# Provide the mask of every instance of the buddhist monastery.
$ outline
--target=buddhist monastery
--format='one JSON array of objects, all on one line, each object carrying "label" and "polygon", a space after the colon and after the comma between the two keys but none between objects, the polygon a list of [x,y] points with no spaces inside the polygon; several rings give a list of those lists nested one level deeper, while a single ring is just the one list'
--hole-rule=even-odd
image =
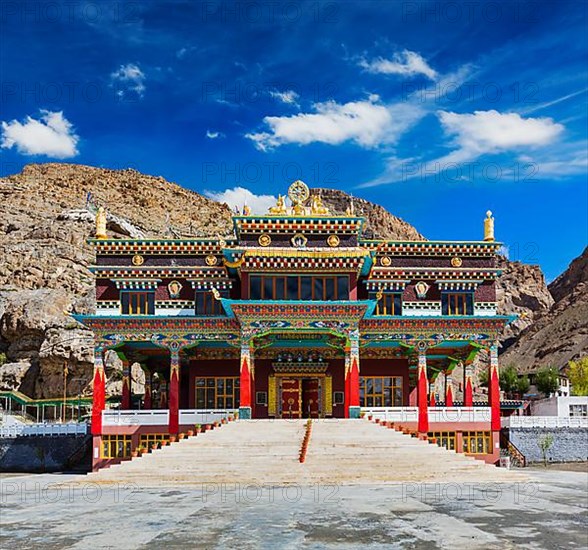
[{"label": "buddhist monastery", "polygon": [[[364,219],[355,213],[352,201],[345,215],[333,215],[302,181],[296,181],[265,215],[252,214],[248,209],[234,217],[234,234],[226,237],[176,240],[110,239],[106,233],[105,211],[98,211],[95,246],[96,315],[75,317],[95,334],[95,366],[92,422],[94,468],[128,458],[137,446],[167,439],[194,426],[204,414],[252,419],[327,418],[355,419],[365,415],[393,420],[408,428],[437,438],[445,446],[495,463],[499,456],[500,404],[497,340],[509,317],[496,314],[496,255],[500,245],[494,238],[494,220],[488,211],[482,240],[453,242],[437,241],[391,241],[363,238]],[[120,409],[105,407],[105,352],[112,349],[124,363]],[[488,365],[488,402],[473,403],[472,362],[481,349]],[[145,394],[131,395],[130,364],[139,364],[145,373]],[[428,390],[440,375],[445,389],[436,395]],[[463,396],[463,403],[453,398],[456,392]],[[453,378],[453,370],[464,374]]]}]

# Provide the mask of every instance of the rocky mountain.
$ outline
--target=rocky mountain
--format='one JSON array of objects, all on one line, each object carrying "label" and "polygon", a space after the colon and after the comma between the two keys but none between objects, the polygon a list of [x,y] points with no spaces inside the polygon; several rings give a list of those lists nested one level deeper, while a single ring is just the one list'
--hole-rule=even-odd
[{"label": "rocky mountain", "polygon": [[75,395],[88,390],[88,383],[91,378],[93,357],[91,333],[78,327],[65,312],[87,313],[94,309],[93,277],[87,268],[94,262],[93,250],[85,241],[94,234],[94,208],[101,204],[108,208],[107,230],[113,237],[165,237],[227,234],[232,230],[230,208],[160,178],[141,174],[134,170],[109,170],[79,165],[51,163],[27,165],[20,174],[0,179],[0,389],[18,389],[32,397],[54,397],[63,391],[63,366],[67,360],[69,370],[68,393]]},{"label": "rocky mountain", "polygon": [[364,235],[370,238],[378,238],[394,240],[427,240],[415,228],[403,220],[395,216],[379,205],[363,199],[351,196],[347,193],[333,189],[316,188],[311,190],[311,194],[320,194],[324,204],[334,213],[344,214],[352,202],[356,214],[365,217],[365,224]]},{"label": "rocky mountain", "polygon": [[[107,231],[114,237],[145,237],[162,238],[227,235],[232,231],[230,208],[158,177],[148,176],[133,170],[109,170],[80,165],[49,163],[27,165],[20,174],[0,179],[0,389],[17,389],[33,397],[55,397],[63,392],[63,367],[67,361],[69,372],[67,392],[71,395],[89,392],[92,372],[92,335],[72,321],[67,312],[86,313],[94,310],[93,278],[88,268],[93,262],[93,250],[85,241],[93,235],[95,207],[103,204],[108,210]],[[521,315],[520,319],[511,325],[505,337],[505,344],[513,347],[516,336],[554,306],[539,267],[501,260],[503,274],[499,286],[499,307],[501,312]],[[379,206],[363,199],[353,198],[354,210],[365,217],[368,236],[402,240],[425,240],[416,229]],[[341,191],[326,189],[312,189],[334,213],[344,213],[351,203],[351,196]],[[109,365],[110,382],[107,391],[116,394],[120,392],[120,376],[115,372],[120,366],[112,356]],[[567,296],[569,286],[558,280],[554,284],[554,292]]]},{"label": "rocky mountain", "polygon": [[569,361],[588,354],[588,246],[580,256],[573,261],[565,272],[548,286],[553,302],[548,310],[539,315],[533,323],[521,332],[517,339],[505,352],[502,359],[503,364],[514,363],[521,372],[531,372],[542,366],[564,367]]}]

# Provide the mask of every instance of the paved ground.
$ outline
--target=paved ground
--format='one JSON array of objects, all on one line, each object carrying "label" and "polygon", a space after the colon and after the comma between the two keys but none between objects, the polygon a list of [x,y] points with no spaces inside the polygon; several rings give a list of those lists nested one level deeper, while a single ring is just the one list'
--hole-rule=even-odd
[{"label": "paved ground", "polygon": [[1,484],[0,546],[4,548],[81,548],[237,548],[241,549],[322,548],[424,548],[429,549],[588,548],[588,475],[584,472],[565,472],[553,470],[529,470],[531,481],[515,484],[395,484],[375,486],[242,487],[206,485],[189,491],[178,488],[142,490],[132,487],[69,486],[74,477],[49,475],[3,476]]}]

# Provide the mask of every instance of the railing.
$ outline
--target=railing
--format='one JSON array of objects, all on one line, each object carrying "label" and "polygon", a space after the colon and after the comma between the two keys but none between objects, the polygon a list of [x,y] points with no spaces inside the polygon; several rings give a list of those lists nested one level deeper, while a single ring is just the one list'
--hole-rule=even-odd
[{"label": "railing", "polygon": [[[428,407],[428,417],[430,423],[482,422],[490,422],[491,418],[491,411],[490,407]],[[418,422],[418,407],[376,407],[374,408],[361,408],[361,412],[367,416],[384,421],[401,422]]]},{"label": "railing", "polygon": [[195,409],[191,410],[179,410],[179,424],[182,425],[209,424],[226,419],[230,416],[234,416],[237,410],[231,409],[222,410],[214,409]]},{"label": "railing", "polygon": [[501,425],[505,428],[556,428],[560,427],[579,428],[588,428],[588,417],[568,417],[546,416],[511,416],[501,418]]},{"label": "railing", "polygon": [[490,422],[491,418],[491,407],[428,407],[428,414],[429,422],[433,423],[444,422],[448,423],[461,422]]},{"label": "railing", "polygon": [[[103,425],[108,426],[167,426],[169,423],[169,410],[165,409],[159,410],[107,410],[103,411]],[[232,409],[191,409],[191,410],[179,410],[179,425],[209,424],[226,419],[230,416],[235,415],[236,410]]]},{"label": "railing", "polygon": [[62,424],[56,423],[44,423],[42,424],[14,424],[0,427],[0,437],[11,438],[23,436],[45,436],[82,435],[88,434],[88,425],[85,423],[66,423]]},{"label": "railing", "polygon": [[162,410],[104,410],[102,413],[103,426],[167,426],[169,423],[169,410],[164,409]]},{"label": "railing", "polygon": [[526,467],[526,458],[522,452],[509,440],[507,433],[503,429],[500,432],[500,442],[502,448],[506,449],[508,455],[513,463],[521,467]]},{"label": "railing", "polygon": [[400,422],[418,422],[418,407],[385,407],[363,408],[362,406],[361,410],[366,416],[385,421]]}]

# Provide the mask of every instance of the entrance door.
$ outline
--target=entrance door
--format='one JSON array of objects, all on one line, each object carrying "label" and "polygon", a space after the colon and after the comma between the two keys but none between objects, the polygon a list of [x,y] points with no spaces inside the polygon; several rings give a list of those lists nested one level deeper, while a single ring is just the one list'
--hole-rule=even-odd
[{"label": "entrance door", "polygon": [[301,418],[301,388],[300,379],[296,378],[284,378],[282,381],[282,418]]},{"label": "entrance door", "polygon": [[302,413],[304,418],[319,418],[319,378],[302,379]]}]

